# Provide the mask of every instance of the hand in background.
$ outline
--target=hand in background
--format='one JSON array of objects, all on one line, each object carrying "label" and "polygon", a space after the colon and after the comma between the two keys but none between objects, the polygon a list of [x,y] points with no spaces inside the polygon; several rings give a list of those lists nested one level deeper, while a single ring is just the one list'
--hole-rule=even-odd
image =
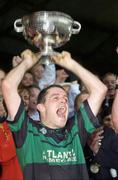
[{"label": "hand in background", "polygon": [[88,142],[89,146],[93,153],[94,154],[98,153],[100,147],[102,143],[102,139],[105,137],[102,135],[104,131],[103,128],[104,127],[99,127],[101,128],[97,128],[95,132],[90,136]]}]

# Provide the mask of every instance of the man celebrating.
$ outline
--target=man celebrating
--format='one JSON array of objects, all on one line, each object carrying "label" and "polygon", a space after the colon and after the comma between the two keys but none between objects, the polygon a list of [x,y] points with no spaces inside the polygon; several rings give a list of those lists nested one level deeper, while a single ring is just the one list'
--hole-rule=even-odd
[{"label": "man celebrating", "polygon": [[57,85],[52,85],[42,90],[39,95],[37,105],[37,109],[40,113],[40,124],[36,123],[31,119],[27,115],[20,97],[17,90],[20,82],[25,72],[33,66],[39,59],[41,55],[32,53],[30,50],[25,50],[21,55],[22,61],[19,65],[10,71],[7,75],[2,84],[2,88],[4,97],[9,114],[14,121],[9,125],[13,133],[19,159],[24,175],[24,179],[31,180],[53,180],[88,180],[88,175],[83,152],[83,148],[87,139],[88,135],[95,130],[96,120],[96,116],[98,112],[107,90],[106,86],[94,75],[83,67],[78,63],[71,57],[70,53],[66,52],[62,52],[62,53],[52,57],[54,63],[70,71],[76,75],[85,85],[89,92],[89,96],[87,100],[81,104],[80,108],[73,118],[67,121],[68,115],[68,98],[65,90],[61,86]]}]

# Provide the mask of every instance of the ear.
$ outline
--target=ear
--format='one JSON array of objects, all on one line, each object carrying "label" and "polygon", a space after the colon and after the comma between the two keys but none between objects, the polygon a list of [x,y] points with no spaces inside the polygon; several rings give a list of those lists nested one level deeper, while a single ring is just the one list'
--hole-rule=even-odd
[{"label": "ear", "polygon": [[44,112],[45,111],[45,107],[44,104],[37,104],[37,108],[39,112]]}]

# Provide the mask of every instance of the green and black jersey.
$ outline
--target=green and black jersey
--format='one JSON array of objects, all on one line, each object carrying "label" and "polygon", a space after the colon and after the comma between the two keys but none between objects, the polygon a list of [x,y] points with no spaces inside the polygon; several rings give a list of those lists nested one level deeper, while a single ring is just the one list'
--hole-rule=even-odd
[{"label": "green and black jersey", "polygon": [[14,122],[10,123],[10,127],[12,131],[15,142],[20,163],[22,167],[24,175],[24,180],[85,180],[89,179],[86,166],[83,152],[83,148],[86,142],[88,135],[95,130],[95,123],[96,119],[93,114],[89,106],[87,101],[81,104],[80,111],[71,119],[67,121],[66,127],[59,129],[54,130],[46,127],[39,123],[37,123],[28,117],[26,113],[22,102],[20,106]]}]

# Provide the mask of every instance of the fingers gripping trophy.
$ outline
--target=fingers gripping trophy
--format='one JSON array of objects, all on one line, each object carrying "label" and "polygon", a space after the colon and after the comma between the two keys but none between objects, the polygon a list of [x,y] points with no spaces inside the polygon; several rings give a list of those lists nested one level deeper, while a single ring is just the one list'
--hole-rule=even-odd
[{"label": "fingers gripping trophy", "polygon": [[53,49],[60,47],[70,40],[71,35],[73,34],[77,34],[79,33],[81,28],[81,24],[78,22],[73,20],[70,16],[66,14],[61,12],[51,11],[37,11],[39,12],[35,12],[29,15],[23,16],[22,18],[15,20],[14,24],[14,28],[16,32],[21,33],[23,33],[24,38],[31,44],[37,47],[41,53],[42,55],[40,62],[43,64],[47,64],[53,63],[51,60],[51,55],[53,55],[56,53],[58,53]]}]

